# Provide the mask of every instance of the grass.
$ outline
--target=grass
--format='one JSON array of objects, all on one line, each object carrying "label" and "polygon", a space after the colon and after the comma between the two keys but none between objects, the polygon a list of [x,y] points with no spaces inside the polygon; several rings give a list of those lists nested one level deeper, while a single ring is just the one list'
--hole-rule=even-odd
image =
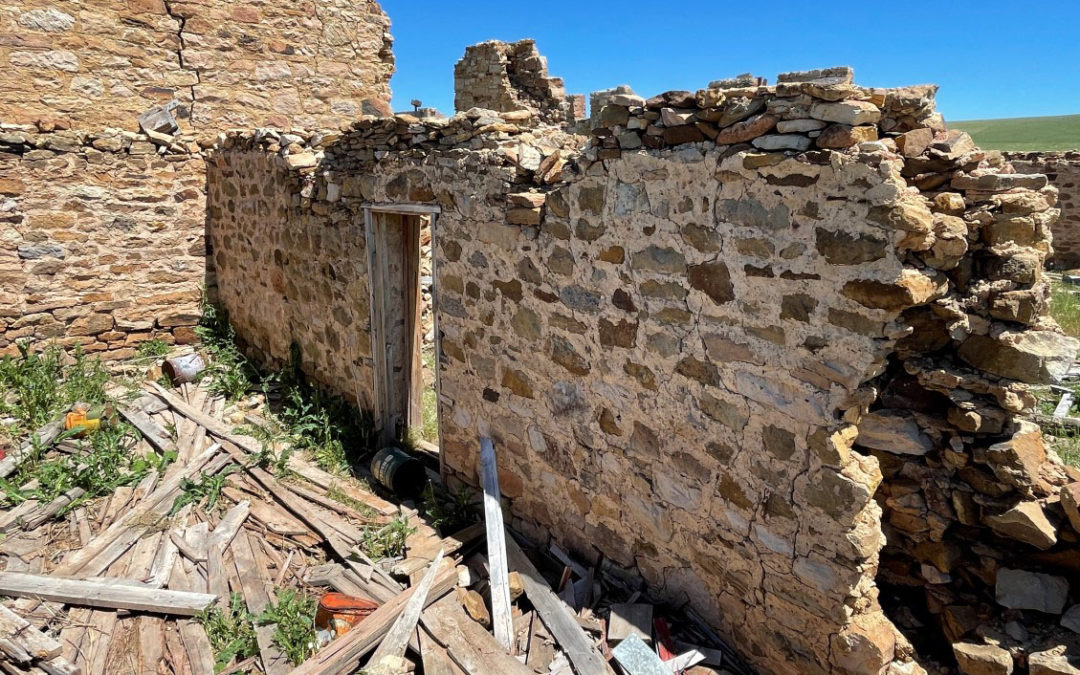
[{"label": "grass", "polygon": [[[422,424],[420,436],[425,441],[438,445],[438,402],[437,393],[434,386],[423,388],[422,397]],[[433,347],[424,350],[422,354],[423,365],[425,370],[434,373],[436,368],[434,351]]]},{"label": "grass", "polygon": [[229,322],[227,313],[204,301],[202,308],[202,318],[196,332],[202,342],[202,351],[209,356],[209,363],[202,377],[208,381],[208,390],[213,394],[223,396],[231,401],[238,400],[254,387],[257,375],[254,367],[241,352],[237,344],[235,331]]},{"label": "grass", "polygon": [[255,620],[260,625],[276,624],[272,640],[293,666],[298,666],[316,651],[316,634],[314,626],[314,617],[317,607],[315,600],[301,593],[288,589],[279,591],[277,603],[269,605]]},{"label": "grass", "polygon": [[[1065,333],[1075,337],[1080,337],[1080,288],[1054,281],[1051,288],[1050,313]],[[1045,427],[1047,444],[1055,450],[1065,464],[1080,468],[1080,436],[1071,435],[1071,431],[1062,427],[1057,428]],[[1037,408],[1040,413],[1047,415],[1052,414],[1060,397],[1050,389],[1040,390]],[[1071,386],[1076,400],[1080,402],[1080,385]]]},{"label": "grass", "polygon": [[1050,313],[1068,335],[1075,337],[1080,337],[1080,287],[1061,283],[1053,283],[1050,304]]},{"label": "grass", "polygon": [[979,146],[985,149],[992,149],[1006,151],[1058,151],[1080,149],[1080,115],[1061,116],[976,120],[950,122],[948,126],[968,132]]},{"label": "grass", "polygon": [[403,556],[406,549],[406,539],[418,529],[410,527],[406,516],[401,516],[381,528],[367,527],[363,530],[364,539],[361,545],[365,553],[374,560]]},{"label": "grass", "polygon": [[238,593],[232,593],[228,606],[213,605],[196,617],[204,628],[215,655],[215,672],[221,672],[235,660],[242,661],[259,653],[253,623],[254,617],[247,611],[243,597]]}]

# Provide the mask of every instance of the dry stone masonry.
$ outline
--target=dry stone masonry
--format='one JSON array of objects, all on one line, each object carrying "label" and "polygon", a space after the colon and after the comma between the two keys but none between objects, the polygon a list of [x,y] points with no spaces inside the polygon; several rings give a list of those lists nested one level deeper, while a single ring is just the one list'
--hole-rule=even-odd
[{"label": "dry stone masonry", "polygon": [[194,140],[178,136],[166,145],[153,142],[146,136],[120,130],[39,132],[37,128],[0,123],[0,354],[15,354],[18,340],[55,340],[66,346],[81,345],[86,352],[105,352],[106,359],[131,357],[138,343],[153,337],[185,343],[195,341],[193,329],[200,316],[199,301],[205,284],[213,285],[205,263],[205,164]]},{"label": "dry stone masonry", "polygon": [[492,433],[500,450],[501,484],[517,529],[556,540],[611,569],[633,569],[658,599],[693,605],[727,634],[763,673],[920,673],[923,663],[998,663],[1006,669],[1059,661],[1076,646],[1056,614],[1072,611],[1078,524],[1067,518],[1080,475],[1062,464],[1022,415],[1035,403],[1026,385],[1060,378],[1079,344],[1061,335],[1046,314],[1047,285],[1042,276],[1058,195],[1042,175],[1018,175],[999,153],[982,151],[934,111],[932,86],[887,90],[860,88],[844,68],[782,75],[772,88],[755,78],[648,98],[612,91],[588,139],[544,127],[542,110],[466,110],[445,121],[366,117],[337,138],[322,136],[286,144],[276,132],[229,133],[211,160],[208,201],[221,296],[253,350],[279,361],[298,343],[313,374],[362,402],[370,399],[372,363],[363,203],[432,204],[442,208],[434,231],[443,453],[449,477],[475,485],[476,433]]},{"label": "dry stone masonry", "polygon": [[[963,673],[1065,673],[1080,653],[1080,473],[1064,465],[1025,417],[1035,403],[1028,386],[1061,378],[1080,344],[1062,335],[1047,314],[1046,264],[1059,197],[1045,175],[1020,173],[999,153],[982,151],[935,112],[933,85],[883,90],[857,86],[848,67],[781,75],[773,87],[751,74],[645,99],[624,87],[601,93],[590,127],[530,41],[472,47],[457,68],[459,112],[452,117],[385,116],[391,63],[385,17],[374,3],[239,4],[227,2],[40,3],[4,4],[0,59],[11,65],[0,101],[0,291],[0,351],[13,352],[16,339],[54,339],[121,356],[154,332],[191,341],[201,285],[214,287],[249,350],[264,361],[285,361],[298,346],[308,375],[368,408],[374,399],[375,366],[365,205],[427,205],[441,210],[432,229],[442,451],[447,480],[476,486],[477,434],[494,436],[510,524],[542,542],[550,537],[658,601],[691,605],[762,672],[913,675],[957,663]],[[189,107],[178,135],[135,133],[134,117],[149,105],[176,98]]]},{"label": "dry stone masonry", "polygon": [[389,113],[389,80],[394,67],[388,18],[373,0],[317,0],[302,3],[246,2],[235,0],[99,0],[84,2],[50,0],[4,0],[0,5],[1,121],[24,124],[56,119],[74,128],[97,131],[115,125],[134,132],[137,115],[154,106],[176,100],[182,103],[183,126],[212,134],[227,127],[336,127],[339,121],[368,113]]},{"label": "dry stone masonry", "polygon": [[1007,153],[1006,156],[1017,171],[1021,173],[1039,173],[1047,175],[1052,184],[1059,189],[1059,200],[1058,207],[1061,211],[1061,216],[1053,227],[1053,241],[1054,253],[1052,261],[1058,269],[1071,269],[1080,267],[1080,152],[1029,152],[1027,153]]}]

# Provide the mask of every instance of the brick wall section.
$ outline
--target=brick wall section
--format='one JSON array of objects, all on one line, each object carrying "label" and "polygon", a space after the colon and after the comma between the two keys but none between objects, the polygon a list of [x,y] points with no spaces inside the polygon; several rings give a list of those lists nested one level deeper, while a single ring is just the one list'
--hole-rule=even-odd
[{"label": "brick wall section", "polygon": [[88,135],[74,132],[39,134],[8,129],[0,132],[0,308],[0,354],[16,353],[16,340],[56,340],[64,346],[79,344],[88,352],[104,352],[105,359],[132,356],[135,345],[154,335],[183,342],[194,340],[192,328],[200,316],[199,301],[207,273],[205,263],[205,167],[201,156],[178,151],[160,155],[156,146],[131,134]]},{"label": "brick wall section", "polygon": [[1006,153],[1006,157],[1018,173],[1036,173],[1047,174],[1052,184],[1059,189],[1058,207],[1061,211],[1061,217],[1053,228],[1053,242],[1054,254],[1051,261],[1058,269],[1070,269],[1080,267],[1080,152],[1019,152]]},{"label": "brick wall section", "polygon": [[6,0],[0,3],[0,122],[33,123],[40,119],[59,120],[70,128],[98,131],[108,126],[137,131],[137,116],[151,107],[175,99],[185,104],[186,128],[212,135],[227,127],[334,127],[343,119],[389,112],[389,80],[394,68],[388,18],[373,0],[318,0],[303,3],[245,2],[230,0],[88,0]]},{"label": "brick wall section", "polygon": [[[980,151],[964,133],[947,132],[933,105],[934,87],[875,91],[853,86],[843,70],[785,76],[776,87],[741,87],[612,99],[589,144],[482,112],[427,124],[409,116],[364,121],[340,138],[319,137],[297,153],[269,135],[230,134],[215,159],[208,196],[223,299],[243,317],[241,334],[269,359],[286,359],[289,340],[301,343],[309,372],[363,403],[371,393],[362,202],[434,203],[443,209],[434,233],[443,449],[448,478],[476,485],[476,434],[491,433],[499,449],[502,486],[515,527],[541,539],[549,535],[588,558],[637,570],[657,600],[688,601],[726,634],[755,666],[769,673],[921,673],[915,651],[880,608],[877,581],[898,582],[927,596],[947,641],[978,640],[978,625],[953,619],[996,607],[985,621],[997,621],[994,576],[1005,566],[1068,575],[1078,533],[1056,515],[1058,490],[1077,480],[1018,416],[1035,403],[1025,383],[1059,378],[1079,344],[1045,327],[1047,286],[1042,274],[1055,193],[1042,176],[1011,175],[998,154]],[[1046,524],[1060,557],[1033,556],[1046,542],[1016,524],[1017,513]],[[889,565],[878,575],[882,546]]]}]

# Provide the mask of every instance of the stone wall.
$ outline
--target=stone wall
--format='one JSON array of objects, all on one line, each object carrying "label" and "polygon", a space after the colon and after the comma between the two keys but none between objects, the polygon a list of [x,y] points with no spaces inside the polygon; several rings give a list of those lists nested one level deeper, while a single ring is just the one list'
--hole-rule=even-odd
[{"label": "stone wall", "polygon": [[[933,106],[934,87],[880,90],[856,87],[847,68],[783,75],[774,88],[748,83],[644,98],[614,93],[589,141],[529,125],[531,115],[474,110],[439,123],[407,116],[362,122],[340,137],[305,137],[286,146],[276,134],[229,134],[215,158],[209,189],[211,224],[224,299],[244,337],[268,359],[285,359],[290,341],[302,345],[307,371],[364,405],[372,391],[362,203],[433,203],[443,210],[434,229],[443,454],[449,480],[475,484],[477,434],[492,434],[499,449],[501,482],[514,527],[541,539],[549,535],[606,568],[633,567],[658,601],[691,602],[764,673],[920,673],[916,660],[953,659],[947,648],[1003,649],[1008,663],[1057,644],[1056,624],[1025,616],[1038,639],[1005,648],[984,644],[1005,609],[1022,611],[1007,589],[1017,570],[1076,580],[1070,564],[1080,527],[1061,516],[1058,495],[1078,479],[1018,416],[1034,404],[1025,383],[1059,378],[1079,345],[1059,334],[1046,315],[1047,286],[1041,275],[1057,195],[1042,176],[1013,175],[999,154],[980,151],[966,134],[948,131]],[[918,637],[904,607],[878,595],[898,584],[918,598],[928,642],[912,646],[897,625]]]},{"label": "stone wall", "polygon": [[207,274],[205,263],[205,169],[202,157],[181,144],[169,149],[152,144],[146,137],[124,132],[89,134],[74,132],[38,133],[32,127],[20,129],[6,124],[0,131],[0,305],[0,354],[16,353],[16,340],[42,341],[55,339],[64,346],[81,345],[87,352],[104,352],[105,359],[132,356],[137,343],[156,335],[168,341],[194,341],[193,327],[200,317],[199,302]]},{"label": "stone wall", "polygon": [[571,124],[584,117],[582,96],[567,97],[562,78],[549,76],[546,58],[539,53],[532,39],[513,43],[490,41],[467,47],[465,55],[455,66],[455,110],[462,112],[475,108],[506,112],[528,109],[535,111],[546,121],[553,124]]},{"label": "stone wall", "polygon": [[97,131],[109,126],[137,131],[137,116],[151,107],[176,99],[182,103],[183,127],[212,135],[227,127],[336,127],[340,120],[389,112],[389,80],[394,67],[388,18],[373,0],[319,0],[301,3],[245,2],[241,0],[8,0],[0,3],[0,121],[26,124],[40,120],[59,121],[64,127]]},{"label": "stone wall", "polygon": [[1053,228],[1053,243],[1054,253],[1051,261],[1058,269],[1071,269],[1080,267],[1080,152],[1027,152],[1023,153],[1006,153],[1007,158],[1018,173],[1044,173],[1059,191],[1059,207],[1062,215]]}]

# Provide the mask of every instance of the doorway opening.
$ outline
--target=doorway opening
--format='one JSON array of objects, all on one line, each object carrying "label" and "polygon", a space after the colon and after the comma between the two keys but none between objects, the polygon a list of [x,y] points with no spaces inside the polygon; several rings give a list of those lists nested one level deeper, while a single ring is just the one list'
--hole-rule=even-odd
[{"label": "doorway opening", "polygon": [[402,441],[435,460],[441,446],[438,398],[438,330],[436,320],[435,266],[433,253],[439,207],[424,205],[372,205],[364,205],[366,240],[368,253],[375,410],[375,419],[381,446]]}]

